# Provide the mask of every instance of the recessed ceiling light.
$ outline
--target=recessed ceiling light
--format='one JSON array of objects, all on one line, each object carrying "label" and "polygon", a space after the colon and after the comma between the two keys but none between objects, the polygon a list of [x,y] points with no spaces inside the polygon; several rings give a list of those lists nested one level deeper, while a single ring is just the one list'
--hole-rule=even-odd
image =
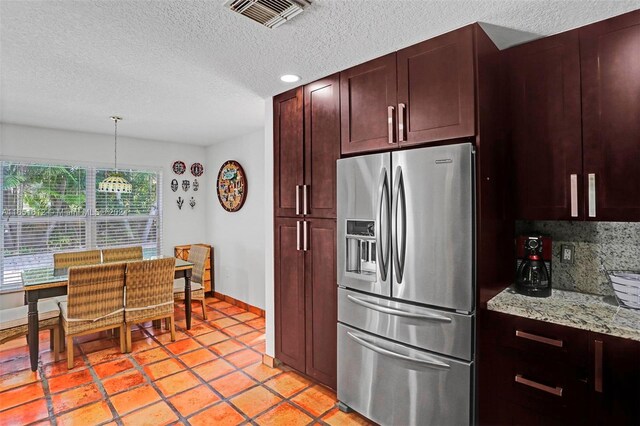
[{"label": "recessed ceiling light", "polygon": [[281,81],[288,83],[292,83],[296,82],[300,80],[300,77],[296,75],[290,74],[285,74],[287,75],[283,75],[280,77]]}]

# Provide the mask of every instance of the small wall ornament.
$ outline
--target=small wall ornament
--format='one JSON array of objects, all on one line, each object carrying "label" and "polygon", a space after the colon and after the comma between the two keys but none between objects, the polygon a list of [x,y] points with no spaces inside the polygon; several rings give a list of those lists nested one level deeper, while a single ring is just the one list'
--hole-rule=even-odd
[{"label": "small wall ornament", "polygon": [[235,212],[241,209],[246,199],[247,191],[247,181],[245,173],[242,167],[237,161],[229,160],[222,165],[217,176],[217,191],[218,199],[221,205],[226,211]]},{"label": "small wall ornament", "polygon": [[174,193],[175,192],[178,190],[179,186],[177,179],[173,179],[171,182],[171,189]]},{"label": "small wall ornament", "polygon": [[195,208],[196,202],[195,200],[192,196],[189,202],[189,204],[193,210],[194,206]]},{"label": "small wall ornament", "polygon": [[191,165],[190,170],[193,176],[198,177],[202,176],[202,175],[204,171],[203,165],[200,163],[196,162]]},{"label": "small wall ornament", "polygon": [[182,188],[185,192],[189,190],[190,186],[190,181],[186,179],[187,180],[182,180]]},{"label": "small wall ornament", "polygon": [[182,197],[178,197],[177,202],[178,208],[181,210],[184,203],[184,199]]},{"label": "small wall ornament", "polygon": [[174,173],[178,175],[182,175],[186,170],[186,164],[182,161],[175,161],[172,165],[172,169]]},{"label": "small wall ornament", "polygon": [[192,184],[193,191],[198,191],[199,187],[199,183],[197,179],[194,179],[193,183]]}]

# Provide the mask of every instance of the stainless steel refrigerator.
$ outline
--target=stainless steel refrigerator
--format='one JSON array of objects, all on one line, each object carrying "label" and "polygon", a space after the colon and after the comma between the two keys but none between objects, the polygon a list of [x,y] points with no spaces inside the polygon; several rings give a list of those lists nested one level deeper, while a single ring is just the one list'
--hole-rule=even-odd
[{"label": "stainless steel refrigerator", "polygon": [[475,282],[475,214],[474,147],[469,143],[376,154],[338,160],[338,376],[337,391],[341,409],[353,409],[381,425],[460,425],[473,423]]}]

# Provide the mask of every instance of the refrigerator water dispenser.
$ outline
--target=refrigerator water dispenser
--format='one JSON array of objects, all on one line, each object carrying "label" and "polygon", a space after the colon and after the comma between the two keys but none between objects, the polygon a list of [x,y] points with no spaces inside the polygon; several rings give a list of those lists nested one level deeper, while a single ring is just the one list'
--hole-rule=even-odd
[{"label": "refrigerator water dispenser", "polygon": [[376,272],[376,256],[375,225],[375,221],[351,220],[347,220],[347,231],[345,240],[346,248],[346,272],[363,276],[375,276]]}]

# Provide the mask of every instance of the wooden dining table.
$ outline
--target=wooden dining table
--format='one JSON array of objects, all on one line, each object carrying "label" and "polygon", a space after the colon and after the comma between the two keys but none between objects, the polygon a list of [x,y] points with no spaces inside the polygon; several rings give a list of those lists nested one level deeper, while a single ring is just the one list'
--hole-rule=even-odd
[{"label": "wooden dining table", "polygon": [[[25,294],[25,300],[28,305],[28,337],[31,371],[37,371],[39,344],[38,300],[67,294],[68,278],[68,268],[41,267],[22,270],[22,277]],[[180,259],[176,259],[174,278],[185,278],[185,306],[186,328],[191,329],[191,280],[193,263]],[[165,256],[157,256],[144,259],[157,259]]]}]

